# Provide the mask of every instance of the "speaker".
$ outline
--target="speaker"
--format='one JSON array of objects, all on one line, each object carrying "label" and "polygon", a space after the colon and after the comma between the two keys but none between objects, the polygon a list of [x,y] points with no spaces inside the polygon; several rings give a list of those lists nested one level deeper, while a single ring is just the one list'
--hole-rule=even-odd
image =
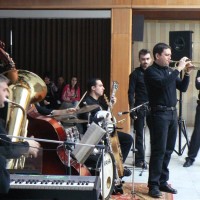
[{"label": "speaker", "polygon": [[171,58],[176,61],[181,59],[181,58],[185,56],[191,59],[192,59],[192,35],[193,31],[170,31],[169,34],[169,44],[171,47],[172,52],[172,56]]},{"label": "speaker", "polygon": [[133,15],[132,22],[132,41],[143,41],[144,27],[144,16],[142,15]]}]

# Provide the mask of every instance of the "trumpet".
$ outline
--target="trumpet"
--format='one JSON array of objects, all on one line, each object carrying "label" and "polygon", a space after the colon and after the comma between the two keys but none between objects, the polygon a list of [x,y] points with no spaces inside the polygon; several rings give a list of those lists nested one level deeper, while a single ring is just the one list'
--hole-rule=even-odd
[{"label": "trumpet", "polygon": [[[200,70],[200,67],[197,67],[193,64],[200,64],[200,62],[198,61],[192,61],[192,62],[193,65],[191,66],[186,67],[188,66],[185,67],[191,69],[196,70]],[[176,68],[177,68],[179,63],[179,61],[176,61],[170,60],[170,63],[174,63],[175,64],[169,67]],[[186,61],[191,61],[189,59]]]}]

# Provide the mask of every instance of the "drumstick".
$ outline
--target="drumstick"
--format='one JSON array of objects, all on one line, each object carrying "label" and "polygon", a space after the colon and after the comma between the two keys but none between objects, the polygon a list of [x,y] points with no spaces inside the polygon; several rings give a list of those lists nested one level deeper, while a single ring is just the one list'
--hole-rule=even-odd
[{"label": "drumstick", "polygon": [[86,91],[76,106],[75,109],[77,109],[83,99],[87,93],[87,91]]}]

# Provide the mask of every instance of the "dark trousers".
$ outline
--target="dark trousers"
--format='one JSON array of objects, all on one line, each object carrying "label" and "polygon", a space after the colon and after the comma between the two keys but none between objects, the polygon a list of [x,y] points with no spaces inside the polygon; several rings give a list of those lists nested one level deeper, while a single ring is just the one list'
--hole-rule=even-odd
[{"label": "dark trousers", "polygon": [[10,176],[7,170],[6,169],[6,159],[4,157],[0,156],[0,195],[3,194],[8,193],[10,184]]},{"label": "dark trousers", "polygon": [[149,174],[148,185],[149,187],[153,186],[166,185],[169,178],[169,172],[168,165],[170,161],[171,155],[173,152],[175,145],[177,133],[177,124],[178,126],[177,118],[177,114],[176,110],[172,111],[159,111],[151,112],[150,116],[151,118],[150,134],[151,150],[151,154],[149,166]]},{"label": "dark trousers", "polygon": [[190,144],[189,150],[188,153],[188,158],[192,160],[193,161],[195,161],[195,157],[196,157],[200,147],[200,105],[197,105],[196,110],[195,121],[194,128],[191,139]]},{"label": "dark trousers", "polygon": [[118,133],[119,142],[121,147],[121,150],[123,158],[123,163],[124,163],[128,155],[130,150],[133,143],[133,139],[131,135],[123,132],[119,132],[118,130],[117,134]]},{"label": "dark trousers", "polygon": [[150,126],[150,122],[149,111],[143,109],[139,109],[137,112],[137,118],[134,122],[135,137],[135,147],[137,150],[137,152],[135,154],[135,163],[137,163],[145,160],[144,145],[144,129],[147,123],[148,127]]}]

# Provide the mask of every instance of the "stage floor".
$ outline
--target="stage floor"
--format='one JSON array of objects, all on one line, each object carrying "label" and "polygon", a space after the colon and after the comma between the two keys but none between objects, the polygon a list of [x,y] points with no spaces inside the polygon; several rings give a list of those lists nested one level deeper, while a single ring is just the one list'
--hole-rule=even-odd
[{"label": "stage floor", "polygon": [[[186,147],[181,156],[174,152],[172,155],[172,158],[169,167],[170,173],[170,177],[169,182],[172,186],[173,187],[178,190],[178,194],[173,195],[174,199],[175,200],[186,200],[190,199],[195,200],[200,200],[200,171],[199,173],[200,167],[200,151],[199,153],[196,159],[196,160],[191,167],[187,168],[183,167],[184,161],[185,163],[185,158],[187,155],[188,148]],[[147,183],[148,177],[148,170],[145,170],[141,175],[141,169],[137,168],[134,169],[133,177],[126,177],[122,178],[127,182],[131,182],[133,179],[135,183]],[[145,142],[146,148],[145,157],[147,162],[149,162],[150,153],[149,136],[149,132],[147,127],[146,129],[146,133]],[[132,165],[133,160],[132,153],[131,151],[125,163],[125,164],[133,170]],[[192,131],[193,131],[193,127],[187,127],[187,135],[189,139],[190,139]],[[186,143],[185,136],[184,138],[183,133],[181,137],[182,146]],[[176,145],[176,149],[178,152],[179,144],[179,138],[177,138]]]}]

